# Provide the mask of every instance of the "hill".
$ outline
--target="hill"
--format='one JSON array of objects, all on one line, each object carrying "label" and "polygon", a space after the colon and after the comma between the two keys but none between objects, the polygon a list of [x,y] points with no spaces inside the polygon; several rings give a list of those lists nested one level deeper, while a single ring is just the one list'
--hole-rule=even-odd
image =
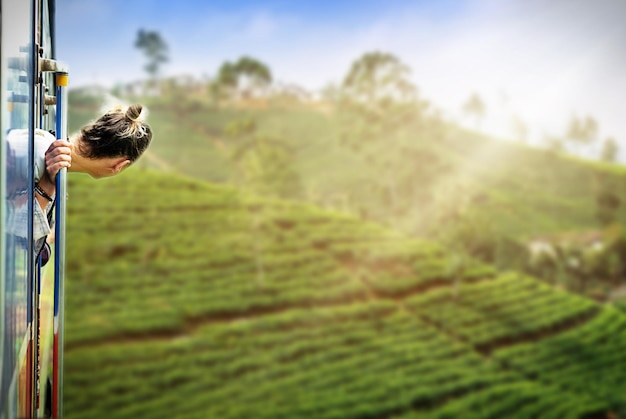
[{"label": "hill", "polygon": [[[409,234],[430,234],[429,225],[457,213],[459,209],[473,206],[493,222],[493,229],[514,237],[527,237],[566,230],[602,227],[597,215],[596,197],[602,187],[612,188],[621,201],[626,198],[618,186],[624,182],[625,169],[621,166],[584,160],[519,143],[494,139],[427,115],[412,114],[391,127],[361,115],[339,110],[333,113],[322,113],[304,106],[292,108],[268,107],[264,109],[216,108],[205,102],[175,103],[166,96],[149,103],[152,121],[159,136],[152,151],[171,163],[180,173],[215,182],[233,181],[241,167],[232,156],[256,136],[269,136],[282,142],[291,152],[291,161],[302,184],[302,196],[287,196],[321,204],[326,207],[343,208],[401,228]],[[249,133],[237,126],[247,122],[253,125]],[[616,218],[626,223],[626,212],[620,211]]]},{"label": "hill", "polygon": [[[428,224],[451,216],[460,209],[475,206],[492,220],[496,230],[515,237],[525,237],[562,231],[601,227],[596,212],[596,198],[601,187],[612,187],[620,200],[626,199],[619,186],[624,182],[626,171],[622,166],[581,159],[515,142],[494,139],[462,128],[451,122],[415,111],[396,123],[397,129],[348,111],[322,112],[307,106],[282,107],[269,105],[261,108],[216,107],[207,100],[165,96],[161,97],[125,99],[146,103],[150,111],[148,118],[157,136],[150,151],[178,173],[213,182],[237,182],[237,172],[247,169],[236,159],[242,148],[253,147],[254,137],[269,137],[289,149],[291,162],[302,185],[299,196],[285,196],[316,203],[325,207],[346,209],[357,214],[364,212],[371,218],[404,227],[408,234],[429,233]],[[70,124],[74,130],[98,112],[79,101],[70,114]],[[399,202],[394,210],[389,204],[388,165],[393,169]],[[626,210],[616,214],[618,221],[626,222]],[[414,221],[408,225],[405,212],[409,212]],[[144,164],[158,168],[148,157]],[[248,189],[255,186],[243,183]]]},{"label": "hill", "polygon": [[[622,166],[583,160],[544,149],[486,137],[429,114],[412,111],[384,117],[343,110],[321,112],[314,107],[273,105],[254,108],[216,107],[206,99],[180,95],[133,99],[147,104],[150,111],[149,120],[156,134],[154,143],[141,165],[218,183],[234,185],[258,194],[308,202],[329,209],[340,210],[403,232],[409,236],[441,242],[450,248],[501,268],[519,270],[604,301],[610,299],[614,289],[623,285],[626,264],[621,262],[626,248],[624,191],[625,172]],[[74,130],[96,109],[93,99],[86,101],[75,95],[70,122]],[[536,242],[553,247],[546,257],[534,258],[530,246]],[[600,254],[585,241],[584,237],[598,237],[605,249]]]},{"label": "hill", "polygon": [[626,414],[626,371],[617,367],[626,361],[626,314],[613,307],[562,291],[523,274],[502,272],[472,259],[463,270],[454,269],[456,254],[432,242],[418,240],[348,214],[324,210],[308,204],[255,196],[237,189],[132,167],[120,177],[94,182],[81,176],[70,176],[66,299],[65,412],[68,418],[178,417],[191,418],[524,418],[601,418]]}]

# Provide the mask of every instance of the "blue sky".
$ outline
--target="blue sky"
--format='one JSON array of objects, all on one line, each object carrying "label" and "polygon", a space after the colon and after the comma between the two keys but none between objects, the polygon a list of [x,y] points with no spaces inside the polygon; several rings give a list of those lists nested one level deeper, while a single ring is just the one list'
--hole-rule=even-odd
[{"label": "blue sky", "polygon": [[[390,22],[406,13],[423,16],[433,21],[446,20],[461,13],[467,2],[456,0],[406,2],[397,0],[327,1],[217,1],[183,0],[175,1],[149,0],[57,0],[58,44],[60,57],[72,62],[75,69],[73,78],[77,84],[94,82],[110,84],[116,81],[141,77],[141,55],[131,47],[139,28],[158,30],[171,47],[171,62],[166,71],[174,75],[188,69],[193,73],[213,74],[224,59],[234,59],[243,54],[248,53],[266,61],[274,59],[275,71],[279,77],[281,64],[289,64],[288,54],[295,52],[306,52],[306,48],[315,47],[316,52],[325,51],[331,54],[333,48],[350,42],[360,32],[370,31],[382,22]],[[289,80],[305,84],[326,83],[319,78]],[[356,56],[346,56],[342,63],[347,66]],[[341,73],[326,79],[341,78]]]},{"label": "blue sky", "polygon": [[187,74],[211,77],[224,60],[235,60],[246,53],[270,65],[276,81],[298,84],[310,89],[318,89],[330,83],[340,83],[353,60],[368,51],[379,50],[394,53],[412,69],[413,78],[423,97],[437,105],[450,117],[459,118],[462,104],[472,92],[478,92],[487,103],[489,119],[484,126],[486,130],[501,136],[510,136],[511,116],[516,114],[530,125],[533,138],[561,134],[571,115],[592,115],[599,121],[602,137],[612,135],[626,144],[626,125],[622,115],[626,93],[626,74],[623,70],[626,53],[626,26],[620,21],[626,14],[626,2],[619,0],[427,0],[410,1],[390,0],[333,1],[283,0],[210,1],[189,0],[57,0],[58,57],[70,65],[73,86],[95,83],[110,85],[143,77],[143,58],[133,45],[138,29],[158,30],[170,47],[170,61],[163,71],[168,75]]}]

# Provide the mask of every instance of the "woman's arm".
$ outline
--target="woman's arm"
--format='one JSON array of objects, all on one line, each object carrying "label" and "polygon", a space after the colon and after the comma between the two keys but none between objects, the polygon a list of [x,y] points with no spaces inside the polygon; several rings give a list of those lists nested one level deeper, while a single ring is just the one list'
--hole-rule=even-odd
[{"label": "woman's arm", "polygon": [[69,168],[71,165],[71,155],[73,144],[65,140],[55,140],[49,147],[45,154],[45,158],[46,170],[39,180],[38,186],[44,193],[36,192],[36,199],[40,207],[45,210],[50,202],[50,197],[54,197],[56,190],[56,176],[61,168]]}]

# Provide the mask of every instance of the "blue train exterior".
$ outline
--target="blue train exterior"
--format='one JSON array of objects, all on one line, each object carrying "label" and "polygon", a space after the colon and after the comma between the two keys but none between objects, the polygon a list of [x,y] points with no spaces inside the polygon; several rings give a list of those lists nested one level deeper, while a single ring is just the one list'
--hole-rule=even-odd
[{"label": "blue train exterior", "polygon": [[[33,159],[35,130],[60,131],[59,124],[66,122],[59,114],[60,109],[57,98],[61,89],[57,84],[66,85],[67,77],[61,80],[55,63],[54,32],[55,0],[1,0],[0,97],[0,308],[0,419],[47,417],[60,417],[62,412],[62,338],[58,333],[63,318],[53,319],[62,299],[55,271],[59,270],[59,262],[51,262],[42,268],[42,261],[34,253],[32,213],[36,202],[34,198]],[[9,133],[17,128],[27,130],[30,143],[26,170],[21,170],[7,141]],[[26,210],[27,218],[18,216]]]}]

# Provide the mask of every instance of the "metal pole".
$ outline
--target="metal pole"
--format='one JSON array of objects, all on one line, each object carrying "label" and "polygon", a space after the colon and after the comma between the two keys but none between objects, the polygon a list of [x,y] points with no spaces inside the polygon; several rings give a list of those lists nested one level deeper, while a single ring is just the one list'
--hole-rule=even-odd
[{"label": "metal pole", "polygon": [[[54,293],[54,331],[53,354],[53,375],[52,418],[59,418],[63,416],[63,405],[62,401],[63,391],[63,356],[64,334],[63,328],[64,324],[64,289],[65,267],[65,233],[67,184],[66,180],[67,170],[64,168],[59,171],[56,180],[55,228]],[[56,139],[67,139],[67,96],[68,76],[66,72],[55,72],[56,96]]]},{"label": "metal pole", "polygon": [[34,228],[34,207],[36,203],[34,188],[34,175],[33,171],[35,159],[36,89],[38,74],[38,54],[36,42],[37,38],[38,18],[38,0],[31,0],[31,27],[29,52],[28,85],[29,92],[28,135],[29,140],[28,155],[28,167],[32,169],[28,171],[28,199],[27,262],[27,291],[28,295],[27,308],[27,318],[29,339],[27,349],[26,407],[26,415],[30,418],[36,417],[36,410],[34,400],[37,385],[35,381],[36,371],[36,359],[35,352],[37,335],[35,308],[37,299],[35,281]]}]

